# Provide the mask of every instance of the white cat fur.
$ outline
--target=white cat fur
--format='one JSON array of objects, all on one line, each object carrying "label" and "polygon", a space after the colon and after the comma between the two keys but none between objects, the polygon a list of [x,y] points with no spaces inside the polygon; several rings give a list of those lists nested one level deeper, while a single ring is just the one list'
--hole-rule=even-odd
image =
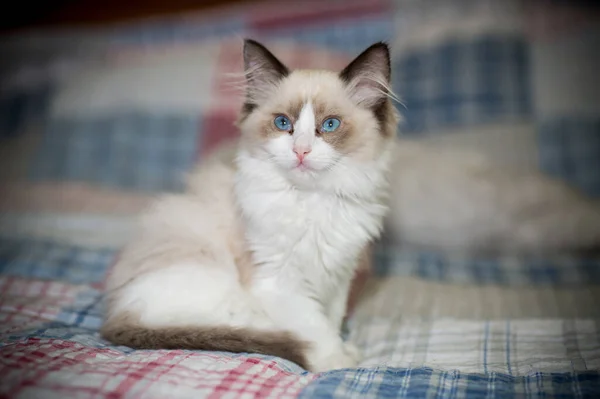
[{"label": "white cat fur", "polygon": [[[243,139],[232,148],[223,148],[207,160],[192,174],[186,194],[162,197],[143,217],[139,235],[126,247],[108,279],[107,319],[103,329],[104,336],[118,343],[143,347],[152,345],[140,338],[150,331],[160,331],[174,338],[170,327],[187,336],[213,326],[229,328],[242,334],[246,331],[291,331],[299,342],[307,342],[306,365],[310,370],[319,371],[355,366],[360,354],[353,345],[342,341],[340,331],[351,281],[361,253],[382,231],[388,191],[387,173],[391,158],[397,115],[379,82],[368,79],[357,83],[363,73],[389,82],[389,54],[386,45],[377,44],[358,57],[341,75],[325,71],[296,71],[289,73],[258,43],[245,42],[246,67],[251,70],[250,84],[260,84],[260,103],[249,103],[240,123]],[[279,132],[273,127],[274,114],[296,109],[293,133]],[[342,116],[342,134],[318,133],[322,121],[332,113]],[[297,167],[298,160],[292,150],[297,147],[311,149],[306,158],[307,169]],[[370,108],[374,106],[380,107],[379,120]],[[360,104],[365,97],[369,105]],[[283,73],[283,79],[272,74]]]}]

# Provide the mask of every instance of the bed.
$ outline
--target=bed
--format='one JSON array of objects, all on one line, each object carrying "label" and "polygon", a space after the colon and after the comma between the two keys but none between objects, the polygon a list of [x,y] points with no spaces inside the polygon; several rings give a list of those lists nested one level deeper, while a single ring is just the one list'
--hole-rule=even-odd
[{"label": "bed", "polygon": [[213,398],[526,397],[600,397],[600,259],[592,257],[482,258],[426,252],[402,251],[383,239],[374,252],[375,264],[348,321],[346,334],[363,349],[365,357],[358,368],[313,374],[284,359],[254,354],[179,350],[143,351],[112,345],[100,337],[104,278],[132,229],[137,214],[158,192],[182,190],[182,174],[218,144],[237,135],[233,122],[242,99],[227,73],[239,72],[241,37],[260,39],[292,66],[339,68],[374,41],[385,40],[392,44],[394,85],[404,100],[402,134],[449,148],[474,148],[500,164],[539,169],[568,181],[594,196],[600,195],[600,129],[599,91],[591,87],[600,62],[590,55],[598,42],[597,11],[553,2],[533,1],[524,10],[519,1],[344,1],[278,4],[269,2],[104,27],[30,31],[9,36],[1,42],[0,144],[0,397],[30,398],[203,397]]}]

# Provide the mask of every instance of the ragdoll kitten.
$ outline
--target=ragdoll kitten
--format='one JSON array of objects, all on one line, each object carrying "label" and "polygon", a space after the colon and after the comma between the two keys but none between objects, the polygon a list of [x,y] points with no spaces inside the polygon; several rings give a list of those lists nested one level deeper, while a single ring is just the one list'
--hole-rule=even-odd
[{"label": "ragdoll kitten", "polygon": [[388,183],[387,175],[399,117],[389,98],[390,62],[388,47],[380,42],[368,48],[339,73],[317,70],[290,70],[257,41],[245,40],[243,53],[247,82],[247,97],[239,123],[241,138],[238,146],[219,149],[192,174],[185,194],[164,196],[144,215],[138,236],[124,249],[107,282],[107,316],[101,333],[112,342],[136,348],[186,348],[270,354],[287,358],[314,372],[357,365],[359,350],[339,337],[350,283],[358,263],[371,242],[380,235],[386,210]]}]

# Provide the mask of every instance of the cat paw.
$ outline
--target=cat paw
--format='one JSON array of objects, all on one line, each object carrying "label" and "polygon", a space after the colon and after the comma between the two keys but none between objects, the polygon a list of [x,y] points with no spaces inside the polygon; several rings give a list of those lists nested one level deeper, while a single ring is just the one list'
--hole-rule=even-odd
[{"label": "cat paw", "polygon": [[353,344],[351,349],[349,349],[344,346],[343,350],[331,354],[327,356],[320,356],[311,361],[311,371],[316,372],[322,372],[339,369],[356,367],[360,357],[360,352]]}]

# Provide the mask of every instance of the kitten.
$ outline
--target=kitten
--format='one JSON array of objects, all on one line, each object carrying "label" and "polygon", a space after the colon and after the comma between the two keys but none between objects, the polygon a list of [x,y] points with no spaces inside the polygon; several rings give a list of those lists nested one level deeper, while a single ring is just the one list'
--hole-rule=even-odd
[{"label": "kitten", "polygon": [[357,348],[339,338],[351,279],[370,243],[380,235],[387,208],[388,172],[399,117],[390,100],[390,59],[387,44],[377,43],[365,50],[340,73],[316,70],[290,70],[261,44],[246,39],[243,52],[247,83],[246,99],[239,122],[241,138],[237,145],[225,146],[204,161],[191,176],[185,194],[163,196],[143,215],[139,234],[125,248],[107,280],[107,316],[101,334],[112,342],[136,348],[183,348],[263,353],[287,358],[314,372],[355,366],[360,358]]}]

